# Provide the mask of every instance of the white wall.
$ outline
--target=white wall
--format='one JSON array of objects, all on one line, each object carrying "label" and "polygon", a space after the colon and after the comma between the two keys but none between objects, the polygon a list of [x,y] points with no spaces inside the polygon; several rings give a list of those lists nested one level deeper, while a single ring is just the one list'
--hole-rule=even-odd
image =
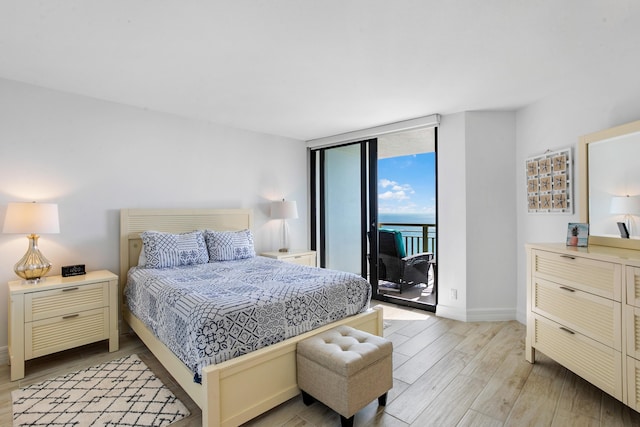
[{"label": "white wall", "polygon": [[[577,162],[577,143],[581,135],[640,119],[640,86],[628,87],[613,79],[605,86],[577,79],[576,83],[514,113],[470,112],[443,116],[439,129],[438,146],[438,202],[439,248],[438,258],[439,292],[438,315],[463,320],[514,318],[525,324],[526,284],[526,261],[525,244],[529,242],[564,242],[567,222],[579,222],[579,180],[580,166]],[[527,209],[525,166],[525,158],[572,146],[574,157],[574,214],[528,214]],[[457,289],[458,300],[451,299],[450,289]],[[491,191],[494,186],[505,191],[499,193]]]},{"label": "white wall", "polygon": [[[438,175],[437,179],[438,193],[438,256],[437,260],[438,284],[438,297],[437,314],[446,317],[462,320],[466,320],[466,311],[467,301],[466,290],[467,264],[466,213],[467,209],[466,190],[466,170],[467,166],[466,149],[466,131],[465,127],[466,119],[466,113],[442,116],[438,132],[437,161]],[[457,299],[451,298],[451,289],[457,290]]]},{"label": "white wall", "polygon": [[[59,204],[61,234],[40,236],[40,248],[53,264],[52,274],[59,274],[61,265],[84,263],[88,270],[107,269],[117,273],[119,269],[119,208],[185,207],[202,208],[253,208],[257,251],[278,249],[280,222],[269,219],[269,202],[283,197],[298,201],[299,219],[289,221],[292,247],[308,248],[306,145],[300,141],[241,130],[49,90],[0,79],[0,227],[4,220],[7,203],[14,201],[54,202]],[[0,283],[18,279],[13,272],[13,265],[27,250],[27,239],[20,235],[0,234]],[[7,345],[7,287],[0,285],[0,350]]]},{"label": "white wall", "polygon": [[[516,289],[516,222],[514,170],[515,140],[515,114],[511,112],[467,112],[443,116],[438,135],[438,269],[439,298],[437,314],[446,317],[468,321],[511,319],[515,317]],[[453,299],[452,290],[456,290],[457,298]]]},{"label": "white wall", "polygon": [[515,151],[515,112],[471,112],[466,114],[467,200],[467,309],[468,319],[473,321],[511,319],[515,318],[516,284],[516,207],[516,185],[513,176],[517,168],[514,164]]},{"label": "white wall", "polygon": [[[551,214],[527,214],[527,208],[524,163],[526,158],[543,153],[548,149],[553,150],[569,147],[573,147],[574,159],[574,183],[575,207],[579,206],[580,202],[578,191],[580,166],[577,162],[577,145],[579,136],[640,119],[640,84],[632,88],[618,83],[630,80],[621,75],[619,79],[613,78],[606,84],[596,84],[592,82],[566,89],[518,111],[516,116],[517,130],[517,138],[516,163],[521,165],[516,176],[518,225],[517,248],[518,276],[517,309],[517,319],[524,323],[526,319],[526,257],[524,245],[529,242],[564,242],[568,222],[579,222],[579,213],[577,207],[573,215]],[[615,74],[628,74],[635,71],[618,69]],[[611,168],[617,167],[612,163]]]}]

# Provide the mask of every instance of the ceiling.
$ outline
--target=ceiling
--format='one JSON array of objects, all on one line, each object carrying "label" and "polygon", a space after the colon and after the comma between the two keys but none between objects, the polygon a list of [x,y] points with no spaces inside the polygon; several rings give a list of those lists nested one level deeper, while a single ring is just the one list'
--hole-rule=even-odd
[{"label": "ceiling", "polygon": [[325,0],[106,0],[0,0],[0,78],[8,79],[148,109],[296,139],[309,140],[438,113],[443,114],[473,110],[513,110],[572,87],[597,84],[637,84],[637,71],[619,74],[615,71],[640,69],[640,2],[633,0],[454,0]]},{"label": "ceiling", "polygon": [[431,126],[426,128],[413,129],[405,131],[385,134],[377,137],[378,143],[377,147],[378,153],[378,159],[393,157],[410,155],[435,151],[435,131]]}]

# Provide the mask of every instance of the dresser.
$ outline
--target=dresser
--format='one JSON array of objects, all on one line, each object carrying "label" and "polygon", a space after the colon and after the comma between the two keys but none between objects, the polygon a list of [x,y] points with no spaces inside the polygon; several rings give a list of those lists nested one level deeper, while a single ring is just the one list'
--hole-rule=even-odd
[{"label": "dresser", "polygon": [[287,252],[280,252],[276,251],[270,252],[265,252],[259,255],[280,260],[287,262],[303,265],[313,266],[314,268],[317,264],[316,257],[316,251],[310,250],[291,250]]},{"label": "dresser", "polygon": [[534,364],[536,350],[540,351],[599,388],[636,410],[640,407],[640,251],[622,249],[593,245],[586,248],[568,247],[564,244],[529,244],[527,248],[527,319],[526,359]]},{"label": "dresser", "polygon": [[20,280],[9,282],[9,309],[8,342],[12,381],[23,378],[25,361],[56,352],[94,342],[109,339],[109,352],[118,351],[118,277],[109,271],[101,270],[74,277],[49,276],[37,284],[26,283]]}]

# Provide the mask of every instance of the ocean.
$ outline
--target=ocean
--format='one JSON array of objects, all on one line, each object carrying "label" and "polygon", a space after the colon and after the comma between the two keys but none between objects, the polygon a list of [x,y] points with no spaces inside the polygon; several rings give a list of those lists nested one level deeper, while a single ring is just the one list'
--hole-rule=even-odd
[{"label": "ocean", "polygon": [[379,213],[379,223],[388,223],[411,224],[435,224],[435,214],[411,213]]}]

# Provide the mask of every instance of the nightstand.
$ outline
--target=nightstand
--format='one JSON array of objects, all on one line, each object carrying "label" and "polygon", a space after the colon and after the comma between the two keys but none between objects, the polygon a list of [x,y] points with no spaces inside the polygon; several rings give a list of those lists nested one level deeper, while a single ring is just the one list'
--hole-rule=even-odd
[{"label": "nightstand", "polygon": [[281,252],[277,251],[269,252],[265,252],[259,255],[280,260],[287,262],[303,265],[311,266],[315,267],[317,265],[316,258],[316,251],[310,250],[290,250],[287,252]]},{"label": "nightstand", "polygon": [[56,276],[46,276],[44,280],[36,284],[30,284],[20,280],[9,282],[9,315],[8,344],[11,369],[11,382],[23,378],[25,361],[49,354],[94,342],[108,339],[110,353],[119,349],[118,324],[118,276],[106,270],[92,271],[84,275],[68,277]]}]

